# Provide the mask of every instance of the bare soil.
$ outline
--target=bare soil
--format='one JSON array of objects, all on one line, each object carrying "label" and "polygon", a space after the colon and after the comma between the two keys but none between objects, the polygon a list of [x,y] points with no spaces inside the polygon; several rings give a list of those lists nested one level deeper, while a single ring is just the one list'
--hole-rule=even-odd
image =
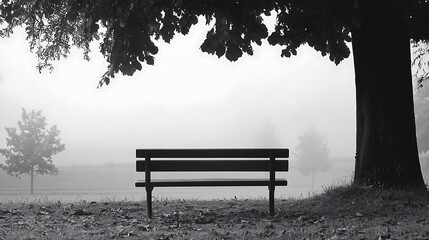
[{"label": "bare soil", "polygon": [[137,239],[380,239],[429,239],[429,194],[425,192],[410,192],[378,190],[367,187],[354,186],[332,187],[323,194],[304,199],[276,200],[276,215],[272,218],[268,212],[268,200],[219,200],[203,201],[181,200],[154,200],[154,216],[152,220],[147,219],[145,202],[120,201],[112,201],[65,203],[59,202],[18,203],[10,202],[0,204],[0,239],[116,239],[120,238]]}]

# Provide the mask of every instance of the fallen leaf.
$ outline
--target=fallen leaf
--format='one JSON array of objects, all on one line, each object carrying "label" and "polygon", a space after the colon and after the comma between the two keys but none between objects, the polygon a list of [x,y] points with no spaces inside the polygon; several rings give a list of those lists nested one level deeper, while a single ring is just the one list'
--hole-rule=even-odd
[{"label": "fallen leaf", "polygon": [[73,214],[72,212],[72,215],[81,216],[87,215],[91,215],[92,213],[88,211],[86,211],[82,209],[77,209],[79,210],[75,210]]},{"label": "fallen leaf", "polygon": [[9,214],[10,212],[11,211],[5,210],[0,210],[0,214]]},{"label": "fallen leaf", "polygon": [[270,222],[269,224],[265,226],[265,229],[274,229],[274,225]]},{"label": "fallen leaf", "polygon": [[390,237],[390,234],[384,234],[380,236],[379,236],[378,240],[383,240],[390,239],[391,235]]},{"label": "fallen leaf", "polygon": [[20,213],[21,212],[17,209],[13,209],[9,211],[12,215],[16,215]]},{"label": "fallen leaf", "polygon": [[125,231],[125,227],[121,225],[120,225],[116,227],[116,231],[119,233],[123,233]]},{"label": "fallen leaf", "polygon": [[274,231],[271,229],[266,229],[263,234],[265,235],[263,236],[270,237],[274,234]]},{"label": "fallen leaf", "polygon": [[191,205],[186,205],[185,208],[186,210],[190,210],[195,208],[195,206]]},{"label": "fallen leaf", "polygon": [[318,223],[326,220],[326,218],[327,217],[323,216],[321,218],[313,222],[315,224],[317,224]]},{"label": "fallen leaf", "polygon": [[151,229],[150,225],[145,224],[143,225],[138,225],[138,229],[142,231],[149,231]]}]

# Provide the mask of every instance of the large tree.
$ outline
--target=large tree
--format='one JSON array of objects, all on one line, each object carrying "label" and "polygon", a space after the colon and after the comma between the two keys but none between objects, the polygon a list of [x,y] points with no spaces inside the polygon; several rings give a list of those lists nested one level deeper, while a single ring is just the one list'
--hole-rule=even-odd
[{"label": "large tree", "polygon": [[388,186],[397,186],[403,188],[417,187],[424,185],[418,158],[414,114],[411,66],[409,24],[409,6],[407,1],[393,0],[391,1],[360,1],[358,9],[360,21],[358,26],[353,27],[353,48],[356,79],[357,116],[357,147],[355,171],[355,181]]},{"label": "large tree", "polygon": [[30,176],[30,191],[33,195],[33,186],[34,178],[40,175],[54,175],[58,174],[58,170],[52,162],[52,156],[64,150],[65,146],[59,137],[59,131],[55,125],[47,129],[46,118],[41,113],[41,111],[35,111],[27,112],[23,107],[22,112],[21,119],[18,123],[18,128],[12,127],[5,128],[9,137],[6,138],[7,142],[7,147],[4,149],[0,149],[0,154],[6,158],[5,164],[0,164],[0,167],[9,175],[17,177],[23,174]]},{"label": "large tree", "polygon": [[[284,46],[280,56],[289,57],[296,54],[299,46],[307,44],[337,64],[350,55],[347,43],[352,41],[356,78],[357,132],[355,182],[386,187],[414,189],[424,189],[424,184],[418,159],[412,98],[410,56],[410,38],[416,41],[429,39],[428,21],[429,3],[425,0],[230,0],[223,1],[211,0],[91,0],[87,1],[79,0],[3,0],[0,6],[1,15],[0,20],[7,26],[0,35],[8,36],[17,25],[25,27],[31,48],[37,50],[40,70],[50,66],[50,62],[67,55],[72,44],[85,50],[84,56],[88,59],[89,43],[95,39],[101,39],[100,51],[109,63],[108,69],[100,81],[100,85],[107,84],[119,71],[128,76],[142,69],[142,63],[154,64],[154,57],[157,53],[156,40],[161,38],[168,43],[176,33],[187,34],[190,28],[198,22],[199,16],[205,17],[207,23],[212,23],[213,27],[200,47],[202,51],[235,61],[245,53],[252,55],[254,43],[260,45],[265,38],[270,44]],[[275,12],[277,19],[274,32],[269,33],[262,16]]]}]

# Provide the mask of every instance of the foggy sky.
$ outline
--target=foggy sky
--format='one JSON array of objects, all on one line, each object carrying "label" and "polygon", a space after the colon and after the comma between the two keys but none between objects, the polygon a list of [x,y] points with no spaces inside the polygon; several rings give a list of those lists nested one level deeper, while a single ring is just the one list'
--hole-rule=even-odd
[{"label": "foggy sky", "polygon": [[[207,27],[199,25],[186,36],[177,35],[169,44],[159,43],[160,50],[155,60],[155,66],[143,65],[142,72],[136,72],[133,77],[124,77],[118,74],[109,85],[97,90],[98,81],[106,69],[107,64],[99,53],[97,44],[93,44],[90,62],[83,60],[82,51],[74,49],[68,59],[55,62],[52,75],[47,70],[40,75],[36,68],[37,60],[34,54],[30,53],[28,44],[22,31],[17,31],[10,39],[0,39],[0,148],[4,148],[6,135],[5,127],[16,126],[21,114],[21,107],[31,110],[41,110],[49,125],[57,124],[62,139],[66,146],[65,151],[52,158],[57,165],[70,165],[116,163],[135,163],[135,148],[264,147],[257,138],[268,123],[274,126],[280,145],[294,150],[298,136],[313,125],[327,137],[331,157],[353,157],[355,150],[355,100],[353,62],[351,57],[337,66],[309,47],[300,47],[297,56],[288,59],[280,57],[281,48],[269,46],[265,41],[262,47],[255,47],[255,56],[245,56],[233,63],[201,52],[199,48],[205,37]],[[0,155],[0,164],[5,159]]]}]

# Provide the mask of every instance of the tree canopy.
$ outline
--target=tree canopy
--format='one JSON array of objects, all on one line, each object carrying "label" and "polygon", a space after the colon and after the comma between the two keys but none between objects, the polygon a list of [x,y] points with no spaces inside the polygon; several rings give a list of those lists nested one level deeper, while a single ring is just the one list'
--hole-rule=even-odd
[{"label": "tree canopy", "polygon": [[[52,68],[52,61],[61,59],[69,54],[72,45],[84,50],[84,58],[89,60],[90,45],[91,41],[100,41],[99,49],[109,64],[106,72],[100,81],[100,86],[108,84],[118,71],[125,75],[132,75],[137,70],[142,70],[142,63],[153,65],[158,51],[157,40],[161,39],[169,43],[176,33],[186,35],[192,26],[198,23],[199,16],[204,17],[207,24],[212,26],[200,48],[204,52],[226,58],[231,61],[235,61],[245,53],[252,56],[254,44],[261,45],[263,39],[268,39],[269,44],[283,46],[280,56],[287,57],[297,54],[297,48],[304,44],[308,44],[324,56],[328,55],[330,60],[338,64],[345,58],[349,57],[350,53],[347,43],[351,41],[351,26],[359,27],[361,19],[356,10],[360,0],[328,0],[324,1],[312,0],[273,0],[269,1],[249,0],[229,1],[201,0],[148,0],[144,1],[134,0],[117,1],[113,0],[93,0],[89,1],[75,0],[42,0],[38,1],[26,0],[3,0],[0,6],[0,24],[7,23],[0,33],[2,37],[9,36],[15,27],[24,27],[31,50],[35,51],[39,60],[38,69]],[[425,0],[408,1],[410,12],[410,24],[412,28],[412,38],[416,41],[428,39],[429,25],[426,19],[429,9],[429,3]],[[277,21],[273,32],[269,33],[262,16],[276,14]]]},{"label": "tree canopy", "polygon": [[[15,27],[21,26],[25,28],[30,46],[39,59],[38,69],[52,68],[51,62],[67,56],[72,45],[84,49],[84,58],[89,60],[90,42],[100,40],[100,51],[109,63],[108,69],[100,81],[100,86],[109,83],[118,71],[128,76],[142,69],[142,63],[154,65],[154,58],[158,51],[156,44],[158,39],[168,42],[178,33],[186,35],[192,26],[197,24],[200,16],[205,18],[206,24],[212,26],[200,48],[204,52],[235,61],[245,53],[252,56],[254,44],[261,45],[263,39],[268,39],[269,44],[284,46],[280,56],[289,57],[297,54],[297,48],[303,44],[308,44],[324,56],[328,55],[331,60],[337,64],[350,55],[350,51],[346,43],[351,41],[350,28],[351,23],[358,24],[352,1],[337,0],[319,1],[303,1],[299,0],[267,1],[246,0],[240,1],[158,0],[138,1],[134,0],[118,1],[109,0],[105,1],[96,0],[86,1],[66,0],[68,1],[48,0],[37,1],[23,0],[12,1],[4,0],[0,6],[0,23],[6,23],[6,27],[1,31],[0,36],[9,36]],[[278,16],[274,32],[269,33],[263,17],[274,13]]]},{"label": "tree canopy", "polygon": [[[245,53],[252,56],[254,44],[261,45],[263,39],[268,39],[269,44],[283,46],[280,56],[287,57],[297,54],[297,48],[306,43],[337,64],[351,55],[347,43],[351,41],[351,27],[360,27],[361,21],[357,10],[360,0],[328,0],[324,1],[312,0],[272,0],[268,1],[250,0],[229,1],[201,0],[126,0],[122,1],[110,0],[67,0],[63,1],[55,0],[2,0],[0,7],[0,22],[4,27],[0,32],[1,37],[9,36],[15,27],[24,27],[31,50],[35,52],[39,60],[38,69],[52,68],[52,61],[61,59],[69,54],[72,45],[84,50],[84,58],[89,60],[90,45],[91,41],[100,41],[99,49],[109,64],[106,72],[100,81],[100,86],[108,84],[118,71],[125,75],[132,75],[137,70],[142,70],[142,62],[153,66],[158,49],[156,42],[161,39],[168,43],[178,33],[186,35],[192,26],[198,23],[199,16],[204,17],[207,24],[212,26],[200,48],[204,52],[235,61]],[[429,10],[428,0],[407,1],[410,16],[411,38],[417,41],[429,39],[429,24],[426,20]],[[269,33],[262,15],[270,15],[274,13],[277,19],[274,32]]]}]

